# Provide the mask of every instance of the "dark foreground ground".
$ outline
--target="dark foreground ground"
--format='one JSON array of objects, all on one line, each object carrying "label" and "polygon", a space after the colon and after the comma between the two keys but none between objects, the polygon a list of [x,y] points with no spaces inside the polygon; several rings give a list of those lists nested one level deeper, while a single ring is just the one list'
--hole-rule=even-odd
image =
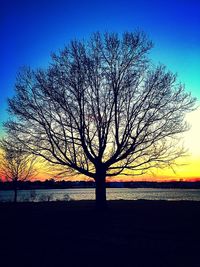
[{"label": "dark foreground ground", "polygon": [[154,201],[110,201],[108,211],[102,212],[95,211],[94,206],[94,202],[86,201],[78,202],[20,203],[16,205],[9,203],[0,203],[0,266],[39,267],[64,266],[75,267],[97,267],[102,266],[129,267],[169,267],[174,266],[179,267],[200,267],[200,202],[176,202]]}]

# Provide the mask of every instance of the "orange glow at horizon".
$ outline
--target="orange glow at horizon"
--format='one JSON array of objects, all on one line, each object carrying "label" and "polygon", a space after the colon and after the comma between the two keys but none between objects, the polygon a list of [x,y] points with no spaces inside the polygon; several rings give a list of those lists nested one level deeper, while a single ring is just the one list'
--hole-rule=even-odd
[{"label": "orange glow at horizon", "polygon": [[[160,182],[169,181],[190,181],[194,182],[196,181],[200,181],[200,123],[198,123],[200,116],[200,108],[196,109],[198,110],[192,112],[188,114],[186,118],[191,127],[191,129],[183,135],[183,141],[184,147],[188,149],[188,156],[178,160],[178,163],[181,165],[175,167],[174,171],[171,169],[155,169],[151,172],[145,175],[136,177],[136,176],[130,177],[132,176],[120,176],[109,178],[108,176],[107,181],[123,181],[121,182],[130,181],[156,181]],[[38,174],[33,180],[43,180],[55,178],[55,172],[51,172],[45,164],[40,163],[39,162],[37,166]],[[82,175],[78,175],[72,176],[66,175],[66,177],[59,179],[74,181],[91,181],[92,179]]]}]

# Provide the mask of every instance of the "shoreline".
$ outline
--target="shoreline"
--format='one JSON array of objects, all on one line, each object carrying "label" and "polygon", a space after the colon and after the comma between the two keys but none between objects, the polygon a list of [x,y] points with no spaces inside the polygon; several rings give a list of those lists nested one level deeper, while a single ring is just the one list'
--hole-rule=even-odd
[{"label": "shoreline", "polygon": [[200,213],[200,202],[192,201],[156,201],[140,200],[134,201],[120,200],[108,201],[108,210],[101,212],[95,211],[95,201],[83,201],[55,202],[38,202],[34,203],[30,202],[22,203],[0,203],[0,214],[1,218],[0,223],[0,249],[1,267],[9,267],[13,266],[28,267],[59,267],[63,266],[72,267],[163,267],[199,267]]}]

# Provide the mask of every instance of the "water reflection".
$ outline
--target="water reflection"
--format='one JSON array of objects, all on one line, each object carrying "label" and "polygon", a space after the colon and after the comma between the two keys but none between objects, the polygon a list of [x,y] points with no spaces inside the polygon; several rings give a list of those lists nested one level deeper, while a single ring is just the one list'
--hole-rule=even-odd
[{"label": "water reflection", "polygon": [[[172,201],[170,200],[178,201],[183,200],[200,201],[200,189],[158,189],[140,188],[136,189],[128,188],[107,188],[107,200],[121,200],[119,199],[127,200],[137,200],[141,199],[150,200],[167,200]],[[95,189],[85,189],[51,189],[29,190],[19,190],[18,195],[18,201],[32,201],[36,202],[43,201],[59,201],[82,200],[95,200]],[[0,191],[0,201],[2,202],[13,201],[13,191],[9,190],[7,191]]]}]

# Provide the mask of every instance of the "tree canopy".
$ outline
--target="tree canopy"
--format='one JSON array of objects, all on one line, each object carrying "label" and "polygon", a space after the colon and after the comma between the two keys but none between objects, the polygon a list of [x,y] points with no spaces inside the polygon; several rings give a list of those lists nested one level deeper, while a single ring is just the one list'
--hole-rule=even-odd
[{"label": "tree canopy", "polygon": [[165,66],[155,66],[148,60],[148,52],[152,47],[152,43],[143,32],[126,32],[121,36],[115,33],[94,33],[88,41],[73,41],[57,54],[52,54],[52,61],[48,69],[31,70],[27,68],[19,74],[16,83],[16,94],[9,102],[9,110],[16,118],[6,123],[7,130],[17,141],[21,143],[32,153],[42,157],[53,164],[60,165],[66,168],[85,175],[94,178],[97,184],[97,188],[102,188],[106,176],[115,176],[119,174],[129,175],[139,175],[153,167],[160,167],[171,166],[177,158],[184,154],[184,149],[178,146],[180,134],[189,129],[184,119],[186,113],[194,108],[195,99],[185,91],[184,85],[177,83],[176,75],[166,70]]}]

